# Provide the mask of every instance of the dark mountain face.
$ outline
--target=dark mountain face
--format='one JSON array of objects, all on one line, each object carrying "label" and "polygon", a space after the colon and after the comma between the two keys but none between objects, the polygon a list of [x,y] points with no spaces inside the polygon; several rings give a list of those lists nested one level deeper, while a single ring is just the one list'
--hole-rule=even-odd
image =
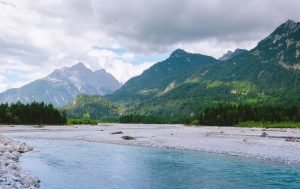
[{"label": "dark mountain face", "polygon": [[134,105],[127,107],[127,113],[170,116],[189,116],[200,111],[205,107],[225,103],[235,104],[239,103],[246,104],[290,104],[300,106],[300,36],[299,23],[294,22],[289,20],[281,25],[265,39],[258,43],[257,47],[249,51],[244,51],[226,60],[220,61],[208,56],[188,53],[183,50],[179,49],[173,52],[167,60],[158,63],[154,65],[140,75],[128,81],[124,86],[109,97],[113,100],[118,101],[131,101]]},{"label": "dark mountain face", "polygon": [[174,88],[178,84],[184,82],[185,80],[193,75],[205,75],[206,68],[210,65],[215,63],[218,61],[212,57],[199,54],[194,54],[186,52],[180,49],[178,49],[171,53],[170,57],[164,61],[158,63],[146,70],[139,76],[133,78],[126,82],[122,88],[115,92],[112,98],[115,99],[131,100],[132,98],[136,100],[141,99],[146,99],[150,97],[154,97],[160,95],[162,95],[166,92]]},{"label": "dark mountain face", "polygon": [[289,68],[294,68],[299,69],[300,57],[300,23],[289,20],[281,25],[265,39],[260,42],[259,43],[256,48],[251,51],[251,54],[255,56],[260,62],[265,63],[278,63],[284,67]]},{"label": "dark mountain face", "polygon": [[46,77],[32,82],[20,88],[16,89],[11,89],[4,92],[0,94],[0,102],[3,103],[9,102],[8,103],[19,101],[26,103],[34,101],[50,103],[57,107],[64,105],[72,101],[75,96],[82,93],[92,95],[103,95],[112,93],[120,87],[119,83],[112,75],[108,73],[103,70],[99,70],[94,72],[87,68],[81,63],[76,65],[69,68],[64,68],[56,70]]}]

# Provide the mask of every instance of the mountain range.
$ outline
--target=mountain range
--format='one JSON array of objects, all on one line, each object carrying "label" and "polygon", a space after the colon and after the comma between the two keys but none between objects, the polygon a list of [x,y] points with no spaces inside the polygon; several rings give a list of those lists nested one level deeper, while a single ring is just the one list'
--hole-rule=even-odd
[{"label": "mountain range", "polygon": [[115,91],[120,88],[120,84],[113,76],[102,69],[102,70],[93,71],[89,69],[82,63],[79,63],[71,67],[59,69],[56,70],[46,77],[41,79],[36,80],[22,87],[14,89],[10,89],[0,94],[0,102],[3,103],[9,102],[8,103],[20,101],[24,103],[28,103],[34,101],[49,103],[52,103],[54,106],[59,107],[67,104],[71,102],[76,96],[80,94],[97,95],[104,95],[109,94]]},{"label": "mountain range", "polygon": [[[268,36],[257,44],[257,46],[249,51],[243,51],[220,61],[212,57],[200,54],[189,53],[181,49],[176,50],[165,60],[155,64],[140,75],[129,80],[118,90],[112,94],[105,97],[125,107],[123,114],[127,114],[159,116],[184,116],[188,117],[198,113],[207,107],[217,106],[219,104],[284,105],[296,105],[300,108],[300,24],[289,19],[277,28]],[[80,109],[86,109],[82,105]]]},{"label": "mountain range", "polygon": [[[219,59],[210,56],[194,53],[189,53],[182,49],[178,49],[172,52],[166,60],[156,63],[140,75],[130,79],[122,86],[109,74],[102,70],[93,72],[81,64],[55,71],[44,79],[35,81],[19,89],[12,89],[0,94],[0,102],[21,100],[26,102],[32,100],[50,102],[57,106],[72,102],[64,107],[72,117],[81,117],[86,113],[91,114],[93,118],[115,116],[127,114],[159,116],[180,116],[187,117],[197,114],[207,107],[217,106],[219,104],[284,105],[296,105],[300,108],[300,23],[289,20],[279,26],[268,36],[258,43],[256,47],[250,50],[238,49],[223,56]],[[81,95],[74,99],[75,96],[82,93],[88,95]]]}]

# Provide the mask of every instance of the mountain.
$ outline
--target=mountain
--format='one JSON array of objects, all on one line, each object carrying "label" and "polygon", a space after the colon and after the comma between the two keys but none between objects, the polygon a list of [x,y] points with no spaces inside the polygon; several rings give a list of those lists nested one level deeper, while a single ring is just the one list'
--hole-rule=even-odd
[{"label": "mountain", "polygon": [[217,62],[215,58],[208,56],[197,54],[189,53],[181,49],[178,49],[171,53],[169,58],[161,62],[157,63],[148,69],[144,71],[141,75],[133,78],[126,82],[123,87],[122,87],[111,96],[112,99],[116,99],[126,101],[147,99],[151,97],[160,96],[166,93],[176,87],[180,83],[184,82],[185,80],[193,75],[205,75],[208,66]]},{"label": "mountain", "polygon": [[103,118],[108,117],[116,117],[120,115],[123,111],[123,110],[122,106],[107,99],[101,96],[93,95],[92,96],[80,94],[71,103],[63,107],[64,111],[65,109],[68,114],[68,118],[81,118],[87,113],[89,114],[90,118],[95,119],[99,118],[99,117]]},{"label": "mountain", "polygon": [[114,93],[106,97],[114,101],[127,103],[127,108],[125,113],[130,114],[155,115],[164,116],[188,116],[193,115],[207,107],[214,106],[220,103],[231,104],[259,104],[286,105],[288,104],[300,106],[300,23],[289,20],[277,28],[267,37],[259,42],[257,46],[249,51],[244,51],[226,60],[221,61],[205,55],[188,53],[183,50],[179,49],[173,52],[168,59],[154,65],[140,75],[130,80]]},{"label": "mountain", "polygon": [[245,49],[236,49],[234,52],[230,51],[229,51],[223,55],[223,56],[218,59],[218,60],[225,61],[223,60],[228,60],[235,57],[240,54],[248,51]]},{"label": "mountain", "polygon": [[75,96],[81,93],[91,95],[103,95],[112,93],[120,87],[120,83],[110,74],[102,70],[98,70],[94,72],[86,67],[81,62],[71,67],[56,70],[46,77],[32,82],[20,88],[10,89],[0,94],[0,102],[3,103],[9,102],[8,103],[19,101],[26,103],[34,101],[50,103],[57,107],[64,105],[71,102]]},{"label": "mountain", "polygon": [[181,49],[176,50],[165,60],[155,64],[140,75],[133,78],[128,81],[118,90],[112,94],[105,96],[115,104],[124,105],[122,114],[146,115],[168,117],[188,117],[197,114],[207,107],[217,106],[219,104],[239,104],[262,105],[294,105],[300,107],[300,23],[289,20],[275,29],[271,34],[257,44],[257,46],[249,51],[237,51],[237,53],[226,60],[218,60],[212,57],[200,54],[189,53]]}]

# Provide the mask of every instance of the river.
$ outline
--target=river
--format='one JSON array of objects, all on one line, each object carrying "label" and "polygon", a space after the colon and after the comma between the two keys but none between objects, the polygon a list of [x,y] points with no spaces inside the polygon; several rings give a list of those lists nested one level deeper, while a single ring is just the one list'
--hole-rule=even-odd
[{"label": "river", "polygon": [[289,165],[265,161],[255,160],[222,155],[190,151],[185,151],[166,149],[150,148],[122,145],[108,144],[80,141],[33,139],[20,139],[35,149],[34,151],[23,155],[20,160],[23,169],[40,178],[42,189],[94,189],[98,188],[109,189],[115,189],[119,188],[130,189],[184,189],[207,188],[237,188],[241,189],[260,188],[300,188],[300,167],[293,165]]}]

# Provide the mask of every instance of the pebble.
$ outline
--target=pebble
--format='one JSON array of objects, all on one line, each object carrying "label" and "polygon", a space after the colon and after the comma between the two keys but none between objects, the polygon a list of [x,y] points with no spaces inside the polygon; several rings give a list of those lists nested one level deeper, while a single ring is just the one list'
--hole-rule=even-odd
[{"label": "pebble", "polygon": [[28,152],[32,150],[33,149],[23,143],[21,143],[0,135],[0,188],[3,189],[36,189],[40,187],[40,182],[38,178],[37,177],[33,177],[22,171],[22,170],[18,162],[20,157],[22,153]]}]

